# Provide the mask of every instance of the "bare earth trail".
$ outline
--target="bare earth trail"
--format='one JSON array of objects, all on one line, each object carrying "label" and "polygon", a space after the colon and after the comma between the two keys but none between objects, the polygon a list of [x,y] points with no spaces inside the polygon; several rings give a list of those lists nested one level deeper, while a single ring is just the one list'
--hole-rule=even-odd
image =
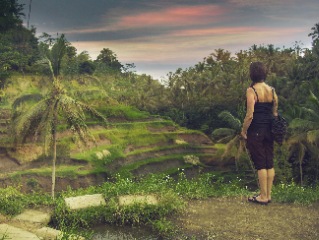
[{"label": "bare earth trail", "polygon": [[271,203],[266,206],[263,206],[247,202],[246,199],[235,198],[208,198],[210,199],[190,201],[185,214],[179,216],[174,220],[181,229],[183,233],[191,239],[200,239],[207,240],[211,239],[218,240],[239,240],[243,239],[248,240],[319,240],[319,203],[307,207],[295,204]]}]

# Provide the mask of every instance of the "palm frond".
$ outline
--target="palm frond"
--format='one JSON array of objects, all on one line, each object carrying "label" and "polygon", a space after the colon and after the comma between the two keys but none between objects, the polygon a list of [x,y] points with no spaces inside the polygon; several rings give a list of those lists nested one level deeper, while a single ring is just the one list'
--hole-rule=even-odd
[{"label": "palm frond", "polygon": [[317,97],[316,97],[312,91],[310,91],[310,95],[309,98],[310,102],[314,104],[315,105],[318,110],[319,108],[319,101]]},{"label": "palm frond", "polygon": [[92,135],[89,133],[88,128],[85,122],[85,113],[83,112],[87,112],[94,117],[95,117],[101,120],[105,123],[107,122],[107,121],[104,116],[97,111],[86,104],[79,102],[68,96],[64,94],[61,94],[59,100],[59,107],[61,111],[63,116],[71,130],[77,134],[82,142],[87,142],[87,138],[94,139]]},{"label": "palm frond", "polygon": [[301,108],[302,112],[305,116],[306,119],[314,120],[318,120],[319,122],[319,112],[316,111],[310,108],[302,107]]},{"label": "palm frond", "polygon": [[55,124],[54,121],[54,107],[57,103],[56,99],[47,98],[46,101],[47,107],[46,111],[43,112],[42,117],[37,128],[35,132],[35,137],[41,135],[43,139],[43,143],[45,151],[45,152],[48,156],[49,150],[49,146],[50,148],[53,138],[52,140],[52,135]]},{"label": "palm frond", "polygon": [[22,114],[13,121],[14,125],[14,129],[16,134],[16,136],[21,136],[20,140],[24,141],[27,136],[28,134],[29,136],[33,129],[33,132],[37,132],[36,130],[41,124],[41,120],[43,117],[43,113],[44,113],[48,110],[47,99],[44,99],[34,105],[23,114]]},{"label": "palm frond", "polygon": [[93,108],[88,105],[81,102],[77,102],[78,105],[79,103],[79,107],[80,105],[82,109],[90,114],[90,116],[98,119],[102,121],[105,125],[109,123],[108,122],[104,115],[103,115],[97,111]]},{"label": "palm frond", "polygon": [[317,143],[319,142],[319,129],[315,129],[317,130],[312,130],[307,132],[307,141],[312,144]]},{"label": "palm frond", "polygon": [[227,128],[218,128],[220,129],[216,129],[211,133],[213,134],[211,134],[214,139],[219,140],[222,138],[229,137],[233,138],[236,133],[237,132],[233,129]]},{"label": "palm frond", "polygon": [[290,128],[295,131],[307,131],[315,129],[319,129],[319,122],[316,122],[304,119],[298,118],[295,119],[290,122],[289,127]]},{"label": "palm frond", "polygon": [[31,94],[27,94],[20,97],[16,98],[12,105],[13,109],[15,110],[22,104],[29,101],[39,101],[44,98],[43,97],[41,94],[37,93],[33,93]]},{"label": "palm frond", "polygon": [[58,106],[63,116],[71,130],[77,134],[81,140],[81,141],[86,142],[86,136],[88,136],[88,128],[85,122],[85,115],[82,108],[81,107],[74,99],[66,95],[60,95],[59,100],[59,102]]},{"label": "palm frond", "polygon": [[226,144],[226,147],[224,152],[222,156],[223,158],[229,156],[233,155],[232,154],[233,147],[234,148],[236,148],[236,153],[234,154],[235,158],[239,155],[238,152],[240,144],[241,139],[239,135],[236,135],[235,137]]},{"label": "palm frond", "polygon": [[297,133],[293,135],[290,137],[289,138],[287,141],[288,146],[292,146],[299,143],[300,142],[307,142],[307,132],[302,132],[298,134]]},{"label": "palm frond", "polygon": [[55,75],[52,64],[51,60],[47,57],[49,56],[43,56],[43,58],[39,60],[36,61],[36,64],[40,65],[44,65],[48,67],[50,71],[52,78],[55,79]]},{"label": "palm frond", "polygon": [[240,120],[232,115],[229,111],[225,111],[221,112],[218,116],[220,118],[224,121],[228,123],[232,129],[233,129],[237,132],[240,132],[242,124]]}]

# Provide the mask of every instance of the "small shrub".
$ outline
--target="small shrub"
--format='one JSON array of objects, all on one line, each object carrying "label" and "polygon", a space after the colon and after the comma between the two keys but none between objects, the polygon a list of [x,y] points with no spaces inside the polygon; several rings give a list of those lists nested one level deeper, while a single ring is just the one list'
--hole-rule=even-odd
[{"label": "small shrub", "polygon": [[0,211],[2,214],[11,215],[15,215],[22,212],[22,211],[24,207],[23,199],[22,201],[23,196],[18,189],[15,188],[10,186],[11,187],[3,188],[5,189],[0,189]]},{"label": "small shrub", "polygon": [[172,235],[175,229],[173,223],[165,218],[160,218],[162,219],[156,220],[151,222],[152,228],[162,236],[164,236],[163,237]]},{"label": "small shrub", "polygon": [[198,165],[200,164],[199,157],[192,155],[187,155],[183,157],[185,163],[189,163],[193,165]]}]

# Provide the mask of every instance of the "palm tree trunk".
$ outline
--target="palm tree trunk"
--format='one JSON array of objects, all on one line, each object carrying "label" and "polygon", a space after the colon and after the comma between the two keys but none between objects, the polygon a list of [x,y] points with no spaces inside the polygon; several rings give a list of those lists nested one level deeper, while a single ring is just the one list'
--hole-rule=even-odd
[{"label": "palm tree trunk", "polygon": [[53,200],[55,196],[55,192],[56,176],[56,166],[57,144],[56,128],[57,126],[57,106],[55,106],[54,109],[53,129],[53,152],[52,169],[52,185],[51,194]]},{"label": "palm tree trunk", "polygon": [[300,172],[300,183],[302,187],[303,185],[303,172],[302,165],[302,161],[299,162]]}]

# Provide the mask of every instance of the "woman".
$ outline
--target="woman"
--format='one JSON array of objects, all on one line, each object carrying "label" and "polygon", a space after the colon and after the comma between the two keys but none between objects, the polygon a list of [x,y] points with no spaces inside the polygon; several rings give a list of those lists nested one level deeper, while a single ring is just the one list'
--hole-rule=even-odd
[{"label": "woman", "polygon": [[258,174],[258,178],[260,187],[260,193],[259,195],[248,198],[248,201],[264,205],[267,205],[271,200],[271,191],[275,174],[273,161],[274,141],[271,131],[271,123],[273,116],[278,116],[278,98],[273,88],[266,84],[265,81],[267,75],[265,67],[261,62],[253,62],[250,66],[250,76],[252,83],[246,92],[247,106],[247,110],[243,125],[241,134],[243,138],[247,140],[247,144],[246,145]]}]

